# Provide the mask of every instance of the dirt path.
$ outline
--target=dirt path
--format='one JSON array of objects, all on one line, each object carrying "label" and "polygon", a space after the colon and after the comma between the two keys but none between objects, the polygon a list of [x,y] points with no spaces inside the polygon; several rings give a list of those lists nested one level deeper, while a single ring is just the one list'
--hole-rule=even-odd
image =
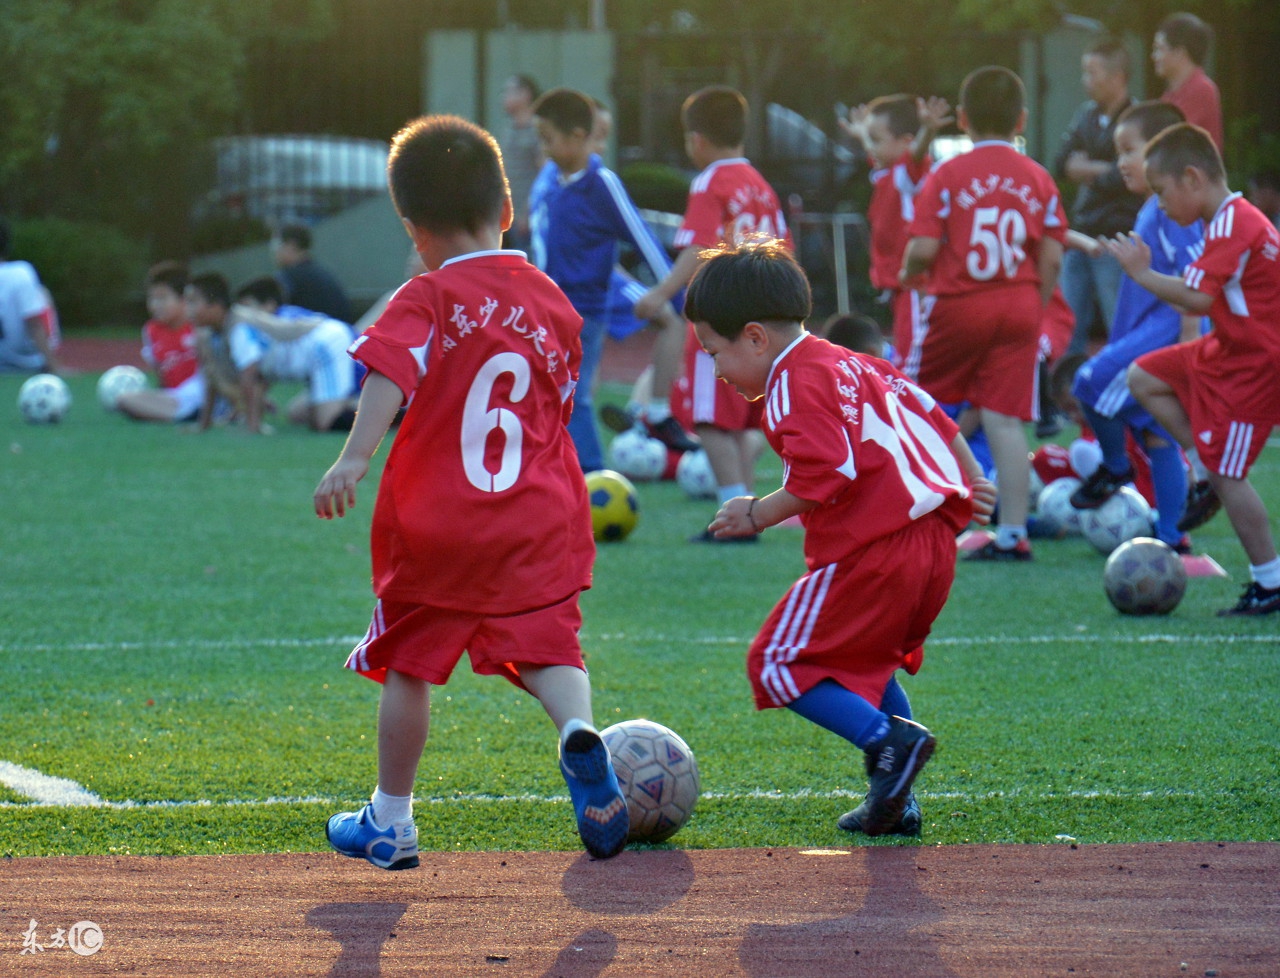
[{"label": "dirt path", "polygon": [[[0,974],[18,976],[130,974],[158,976],[560,976],[567,978],[677,976],[980,978],[1062,976],[1274,978],[1280,974],[1280,844],[1203,844],[873,847],[845,850],[630,851],[607,863],[573,853],[424,853],[420,869],[393,874],[329,854],[165,858],[123,857],[0,860]],[[55,947],[23,955],[24,934],[47,946],[59,927],[68,935],[80,920],[101,928],[101,949],[90,956]],[[81,951],[93,946],[92,928],[75,931]]]}]

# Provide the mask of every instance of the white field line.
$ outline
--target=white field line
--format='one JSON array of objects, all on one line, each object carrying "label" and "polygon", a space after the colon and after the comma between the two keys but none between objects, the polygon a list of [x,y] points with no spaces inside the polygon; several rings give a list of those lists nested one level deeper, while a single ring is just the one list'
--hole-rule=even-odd
[{"label": "white field line", "polygon": [[[271,797],[264,799],[149,801],[112,801],[104,799],[73,781],[49,776],[38,771],[0,760],[0,783],[33,800],[29,802],[2,802],[0,809],[59,808],[94,808],[116,810],[166,810],[192,808],[244,807],[268,807],[303,804],[348,805],[352,800],[321,796]],[[969,802],[995,799],[1018,798],[1040,801],[1061,798],[1108,798],[1121,799],[1198,797],[1198,792],[1130,791],[1078,791],[1035,793],[1017,791],[976,793],[923,791],[919,793],[924,799]],[[756,789],[736,792],[705,792],[700,796],[709,800],[755,800],[785,802],[808,800],[861,799],[865,792],[845,790],[820,791],[801,789],[789,792]],[[418,805],[491,804],[568,804],[568,795],[498,795],[477,793],[415,799]]]},{"label": "white field line", "polygon": [[[1054,644],[1111,645],[1143,645],[1193,642],[1214,645],[1251,644],[1279,644],[1280,638],[1265,634],[1240,635],[1232,634],[1168,634],[1120,635],[1104,633],[1072,633],[1066,634],[963,636],[934,636],[927,641],[928,647],[964,646],[1008,646]],[[301,639],[250,638],[217,640],[176,640],[156,642],[107,642],[52,644],[7,644],[0,641],[0,654],[21,654],[72,652],[124,652],[144,650],[172,650],[185,651],[274,648],[351,648],[363,639],[362,635]],[[643,632],[583,634],[583,642],[668,642],[688,645],[749,645],[754,635],[692,637]]]}]

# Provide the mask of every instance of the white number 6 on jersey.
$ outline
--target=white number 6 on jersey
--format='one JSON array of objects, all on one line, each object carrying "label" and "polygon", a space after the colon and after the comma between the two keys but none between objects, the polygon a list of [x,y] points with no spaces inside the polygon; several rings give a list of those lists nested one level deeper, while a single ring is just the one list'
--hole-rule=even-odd
[{"label": "white number 6 on jersey", "polygon": [[[520,476],[523,435],[523,428],[517,415],[506,407],[489,407],[494,385],[502,374],[511,374],[513,382],[509,398],[511,404],[518,403],[528,392],[530,381],[530,368],[527,360],[518,353],[507,351],[494,356],[481,367],[471,385],[465,403],[461,431],[461,447],[464,470],[469,482],[481,491],[497,493],[511,488]],[[485,465],[486,446],[490,433],[500,428],[505,438],[499,470],[492,474]]]}]

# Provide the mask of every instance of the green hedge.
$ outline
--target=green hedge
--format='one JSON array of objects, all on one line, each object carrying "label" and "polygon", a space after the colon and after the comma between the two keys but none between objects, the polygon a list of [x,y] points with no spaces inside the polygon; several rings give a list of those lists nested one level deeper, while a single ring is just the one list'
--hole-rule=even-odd
[{"label": "green hedge", "polygon": [[636,163],[624,167],[619,175],[636,207],[678,214],[684,214],[690,182],[688,176],[676,168],[661,164],[649,163]]},{"label": "green hedge", "polygon": [[141,289],[147,265],[145,247],[113,227],[58,218],[41,218],[14,222],[9,258],[30,261],[53,297],[63,327],[92,327],[120,323],[128,299]]}]

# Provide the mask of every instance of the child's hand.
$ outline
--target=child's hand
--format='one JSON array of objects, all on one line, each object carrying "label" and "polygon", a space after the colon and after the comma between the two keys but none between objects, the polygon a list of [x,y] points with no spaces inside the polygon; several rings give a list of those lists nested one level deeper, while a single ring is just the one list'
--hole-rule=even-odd
[{"label": "child's hand", "polygon": [[973,480],[971,484],[971,496],[973,507],[973,520],[980,525],[988,525],[994,512],[997,498],[996,486],[982,476]]},{"label": "child's hand", "polygon": [[633,313],[636,319],[645,322],[655,319],[660,315],[667,300],[654,289],[649,289],[636,303],[633,309]]},{"label": "child's hand", "polygon": [[847,118],[838,116],[837,122],[842,131],[852,138],[863,142],[870,111],[865,103],[848,110]]},{"label": "child's hand", "polygon": [[314,506],[317,516],[323,519],[331,519],[335,516],[344,517],[348,508],[354,508],[356,501],[356,485],[368,471],[368,460],[340,457],[323,477],[313,495]]},{"label": "child's hand", "polygon": [[1151,260],[1151,252],[1149,246],[1135,232],[1130,232],[1126,235],[1118,235],[1114,238],[1101,240],[1108,252],[1112,255],[1131,278],[1135,278],[1150,268]]},{"label": "child's hand", "polygon": [[752,496],[739,496],[731,499],[722,505],[712,522],[708,525],[708,529],[715,537],[741,537],[754,535],[758,532],[749,515],[752,505],[756,501]]},{"label": "child's hand", "polygon": [[950,105],[946,99],[931,95],[928,99],[918,97],[916,101],[919,121],[921,126],[936,132],[955,121]]}]

